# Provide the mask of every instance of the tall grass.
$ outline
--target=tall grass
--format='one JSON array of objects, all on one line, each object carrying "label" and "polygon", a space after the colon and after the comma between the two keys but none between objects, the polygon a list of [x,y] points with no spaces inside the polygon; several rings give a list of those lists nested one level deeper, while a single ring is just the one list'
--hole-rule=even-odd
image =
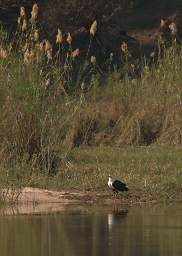
[{"label": "tall grass", "polygon": [[[18,28],[13,38],[9,39],[7,34],[1,28],[0,39],[0,106],[1,112],[0,119],[0,153],[2,170],[10,170],[15,173],[13,166],[21,166],[22,173],[18,171],[20,175],[30,175],[35,172],[42,172],[48,174],[56,172],[75,146],[104,144],[111,145],[148,145],[153,143],[181,145],[182,141],[181,97],[182,89],[181,85],[182,73],[182,50],[181,46],[174,39],[170,47],[166,48],[164,44],[160,42],[155,53],[155,59],[145,60],[139,64],[132,59],[126,45],[121,47],[121,63],[115,67],[112,62],[112,57],[108,61],[107,75],[97,63],[95,56],[90,56],[89,48],[84,60],[79,55],[82,49],[72,49],[72,39],[70,34],[62,35],[60,29],[54,43],[50,43],[47,39],[41,39],[41,31],[37,21],[38,9],[34,7],[30,18],[23,8],[18,21]],[[94,29],[94,36],[92,32],[90,42],[98,35]]]}]

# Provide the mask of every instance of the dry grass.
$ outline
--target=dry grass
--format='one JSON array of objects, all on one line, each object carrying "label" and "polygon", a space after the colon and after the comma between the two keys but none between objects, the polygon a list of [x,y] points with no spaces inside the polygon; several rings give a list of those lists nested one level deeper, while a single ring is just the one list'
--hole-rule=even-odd
[{"label": "dry grass", "polygon": [[[55,42],[50,42],[46,39],[39,41],[41,31],[38,25],[38,8],[34,6],[31,20],[25,18],[27,14],[21,13],[18,23],[18,29],[13,39],[9,40],[7,34],[1,29],[0,36],[1,40],[0,47],[0,107],[1,111],[0,122],[0,142],[1,168],[15,177],[14,168],[19,165],[17,175],[28,177],[39,174],[55,174],[65,164],[72,151],[76,146],[87,145],[91,146],[102,145],[122,146],[127,145],[149,145],[153,144],[182,145],[182,135],[181,131],[182,123],[181,115],[182,107],[181,96],[182,92],[181,85],[181,74],[182,64],[181,59],[182,47],[173,40],[170,47],[166,48],[164,44],[160,42],[152,60],[141,63],[134,62],[128,50],[126,45],[122,44],[121,57],[121,64],[119,68],[114,66],[111,59],[108,60],[108,76],[104,75],[95,58],[91,64],[87,54],[84,63],[80,61],[78,52],[82,49],[72,49],[72,38],[70,33],[63,35],[59,29]],[[91,33],[91,37],[96,36],[95,26]]]}]

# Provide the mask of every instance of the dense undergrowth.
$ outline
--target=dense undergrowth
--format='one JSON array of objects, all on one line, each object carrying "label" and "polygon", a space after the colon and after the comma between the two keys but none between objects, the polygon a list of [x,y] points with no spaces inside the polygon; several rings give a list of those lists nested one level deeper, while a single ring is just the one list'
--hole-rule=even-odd
[{"label": "dense undergrowth", "polygon": [[160,40],[156,45],[156,52],[151,54],[151,59],[138,62],[132,58],[125,43],[121,41],[121,62],[114,65],[112,52],[103,69],[98,63],[94,55],[91,56],[89,51],[93,40],[97,37],[97,22],[92,24],[90,32],[90,42],[87,53],[81,57],[81,49],[72,49],[72,39],[70,34],[63,35],[59,29],[55,42],[51,43],[47,40],[40,40],[41,32],[37,22],[38,8],[35,4],[29,18],[22,7],[18,21],[18,28],[14,36],[9,38],[6,32],[1,29],[0,38],[0,106],[1,112],[0,119],[0,151],[2,184],[13,184],[9,177],[20,184],[22,180],[27,184],[31,183],[31,177],[36,173],[52,175],[61,169],[73,148],[83,145],[94,146],[103,144],[113,146],[162,144],[167,145],[182,145],[182,120],[181,116],[182,110],[182,89],[181,85],[182,77],[182,51],[181,44],[176,43],[174,32],[171,44],[167,48],[165,43]]}]

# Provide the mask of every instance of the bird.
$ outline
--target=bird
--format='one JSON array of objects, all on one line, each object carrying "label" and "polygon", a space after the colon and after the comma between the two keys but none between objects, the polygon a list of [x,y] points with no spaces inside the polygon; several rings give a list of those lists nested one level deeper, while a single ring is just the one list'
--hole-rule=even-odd
[{"label": "bird", "polygon": [[126,184],[118,180],[113,180],[111,176],[109,174],[109,179],[107,185],[108,183],[108,185],[113,191],[113,192],[117,193],[121,192],[128,191],[128,188]]}]

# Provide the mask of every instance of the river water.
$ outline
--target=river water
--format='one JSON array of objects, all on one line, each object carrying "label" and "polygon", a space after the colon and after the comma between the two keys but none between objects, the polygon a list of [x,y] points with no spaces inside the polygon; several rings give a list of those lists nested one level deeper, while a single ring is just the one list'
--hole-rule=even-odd
[{"label": "river water", "polygon": [[119,255],[128,256],[140,256],[144,255],[149,256],[182,256],[182,205],[159,205],[161,206],[134,207],[102,206],[73,206],[65,209],[58,213],[25,215],[0,215],[0,255],[3,256],[94,256],[115,256]]}]

